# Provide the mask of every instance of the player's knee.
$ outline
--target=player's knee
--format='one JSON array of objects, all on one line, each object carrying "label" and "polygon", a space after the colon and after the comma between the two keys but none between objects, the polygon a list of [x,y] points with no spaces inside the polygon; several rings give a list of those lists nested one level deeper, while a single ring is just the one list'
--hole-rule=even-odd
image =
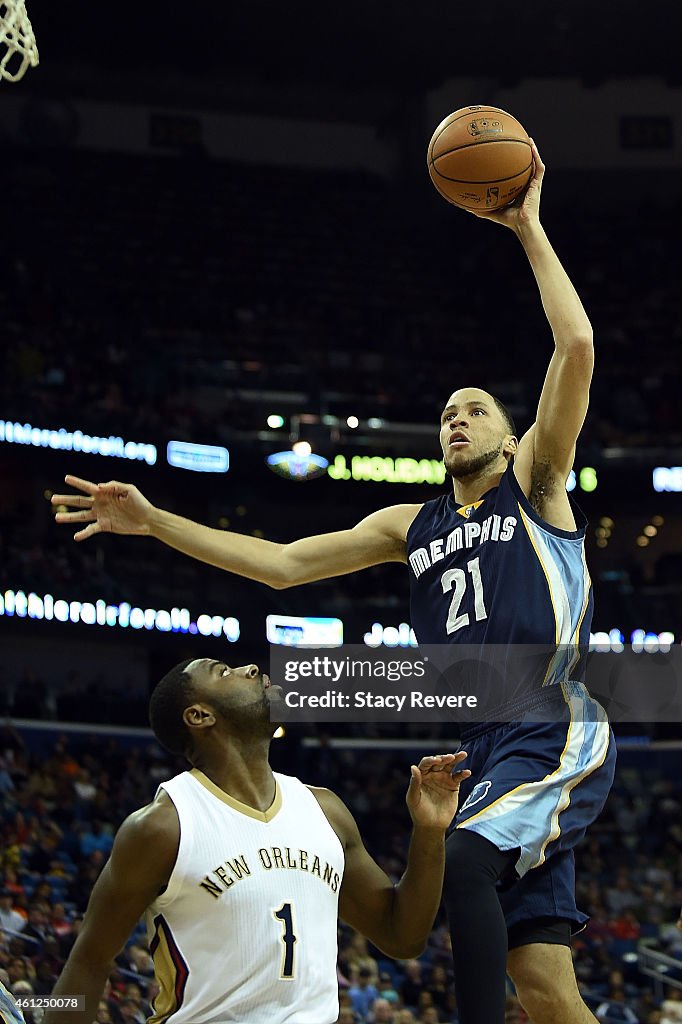
[{"label": "player's knee", "polygon": [[561,997],[559,993],[552,991],[549,985],[544,987],[540,985],[536,986],[532,985],[517,988],[517,996],[525,1012],[535,1024],[565,1024],[570,1018],[570,1004]]},{"label": "player's knee", "polygon": [[512,977],[516,988],[518,998],[524,1010],[535,1024],[563,1024],[575,1018],[576,1008],[581,1001],[577,988],[572,985],[568,986],[555,978],[539,972],[533,972],[525,977]]},{"label": "player's knee", "polygon": [[468,830],[460,829],[452,832],[446,844],[445,889],[446,894],[470,893],[482,885],[495,883],[498,873],[496,862],[500,854],[491,842]]}]

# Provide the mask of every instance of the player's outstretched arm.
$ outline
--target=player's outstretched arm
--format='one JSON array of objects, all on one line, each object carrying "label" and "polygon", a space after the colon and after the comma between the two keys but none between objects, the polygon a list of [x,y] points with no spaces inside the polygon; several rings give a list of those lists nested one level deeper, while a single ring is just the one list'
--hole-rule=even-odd
[{"label": "player's outstretched arm", "polygon": [[540,221],[540,198],[545,169],[536,146],[531,140],[534,163],[534,172],[521,204],[515,204],[500,211],[476,215],[511,228],[522,243],[537,281],[544,309],[554,337],[555,351],[551,359],[538,406],[535,426],[521,442],[515,464],[518,478],[535,463],[543,464],[565,481],[573,463],[575,444],[586,416],[594,359],[592,327],[577,292],[548,239]]},{"label": "player's outstretched arm", "polygon": [[406,801],[414,824],[406,869],[399,883],[395,886],[366,850],[353,817],[341,800],[328,790],[314,791],[322,807],[344,845],[345,866],[339,906],[340,917],[363,934],[387,955],[397,959],[413,958],[422,953],[440,904],[445,864],[445,833],[456,813],[460,784],[471,772],[459,768],[467,753],[461,752],[422,758],[419,766],[411,765],[411,778]]},{"label": "player's outstretched arm", "polygon": [[73,511],[56,513],[57,523],[80,526],[73,539],[81,542],[100,532],[154,537],[169,546],[198,560],[280,589],[348,573],[389,561],[405,561],[405,536],[421,505],[393,506],[371,514],[352,529],[305,538],[288,544],[281,544],[208,527],[153,506],[134,485],[114,481],[98,484],[68,475],[65,483],[81,490],[81,494],[56,494],[51,497],[52,505],[68,505]]},{"label": "player's outstretched arm", "polygon": [[53,991],[53,995],[85,995],[85,1010],[48,1010],[44,1024],[83,1024],[96,1019],[97,1007],[114,958],[119,953],[141,916],[169,879],[177,854],[179,827],[176,811],[170,801],[161,799],[129,816],[118,831],[110,858],[93,887],[82,928]]}]

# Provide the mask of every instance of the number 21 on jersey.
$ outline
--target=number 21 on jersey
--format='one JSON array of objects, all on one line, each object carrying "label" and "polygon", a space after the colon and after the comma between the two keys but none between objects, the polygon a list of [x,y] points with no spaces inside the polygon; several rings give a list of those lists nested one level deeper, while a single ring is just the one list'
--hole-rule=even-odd
[{"label": "number 21 on jersey", "polygon": [[[453,633],[469,624],[470,616],[468,612],[459,613],[460,606],[465,595],[469,581],[464,570],[460,568],[453,568],[444,572],[441,578],[442,591],[444,595],[454,590],[449,608],[446,625],[446,631],[448,635]],[[480,571],[479,558],[477,557],[466,564],[473,588],[474,598],[474,612],[476,621],[487,619],[487,612],[484,601],[482,580]]]}]

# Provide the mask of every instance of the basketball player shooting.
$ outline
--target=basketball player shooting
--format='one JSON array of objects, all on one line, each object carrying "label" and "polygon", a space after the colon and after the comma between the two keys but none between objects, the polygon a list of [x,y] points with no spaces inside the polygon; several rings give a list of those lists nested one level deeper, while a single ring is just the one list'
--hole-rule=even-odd
[{"label": "basketball player shooting", "polygon": [[335,794],[272,771],[267,757],[272,736],[271,707],[281,700],[281,691],[254,665],[233,668],[211,659],[197,659],[177,665],[157,684],[150,701],[150,720],[159,743],[192,763],[192,769],[162,783],[153,802],[128,817],[118,831],[110,857],[94,887],[81,930],[53,994],[83,993],[88,1017],[79,1011],[48,1013],[47,1020],[78,1024],[93,1020],[112,961],[144,913],[159,989],[149,1024],[159,1024],[170,1016],[176,1024],[228,1021],[245,1024],[332,1024],[338,1017],[337,920],[339,915],[391,957],[408,958],[422,953],[440,902],[445,858],[445,832],[456,811],[460,784],[470,773],[460,768],[464,752],[426,757],[412,767],[406,802],[414,824],[406,871],[396,887],[368,854],[351,813]]},{"label": "basketball player shooting", "polygon": [[[280,588],[345,574],[386,561],[406,562],[410,579],[412,624],[420,644],[537,644],[576,647],[589,637],[593,603],[584,550],[586,521],[567,494],[565,486],[586,412],[593,365],[592,328],[578,295],[545,234],[539,215],[544,166],[533,143],[534,173],[521,204],[480,216],[514,231],[531,265],[555,343],[532,427],[518,441],[511,415],[495,397],[478,387],[459,387],[446,400],[440,420],[440,440],[452,492],[428,503],[385,507],[351,529],[283,544],[208,528],[152,506],[135,487],[114,481],[98,485],[70,476],[65,480],[85,493],[53,496],[52,502],[75,510],[56,515],[58,523],[83,524],[74,539],[81,541],[100,532],[149,535],[201,561]],[[605,714],[570,672],[570,662],[558,660],[537,693],[521,698],[514,678],[508,678],[496,719],[507,724],[471,727],[460,738],[469,755],[470,790],[448,839],[444,896],[451,929],[460,1024],[504,1024],[506,972],[511,976],[522,1005],[535,1024],[581,1024],[595,1020],[580,997],[572,965],[570,938],[587,920],[575,903],[574,847],[603,808],[615,771],[615,745]],[[534,721],[524,720],[531,699]]]}]

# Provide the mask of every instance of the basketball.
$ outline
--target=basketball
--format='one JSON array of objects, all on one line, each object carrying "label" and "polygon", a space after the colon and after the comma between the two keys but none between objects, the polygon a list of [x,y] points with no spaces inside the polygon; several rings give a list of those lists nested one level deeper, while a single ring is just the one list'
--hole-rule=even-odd
[{"label": "basketball", "polygon": [[488,211],[499,209],[511,203],[523,192],[529,181],[533,170],[530,140],[523,126],[510,114],[496,107],[474,105],[459,109],[444,119],[435,130],[428,147],[428,167],[431,180],[440,194],[451,203],[464,209]]}]

